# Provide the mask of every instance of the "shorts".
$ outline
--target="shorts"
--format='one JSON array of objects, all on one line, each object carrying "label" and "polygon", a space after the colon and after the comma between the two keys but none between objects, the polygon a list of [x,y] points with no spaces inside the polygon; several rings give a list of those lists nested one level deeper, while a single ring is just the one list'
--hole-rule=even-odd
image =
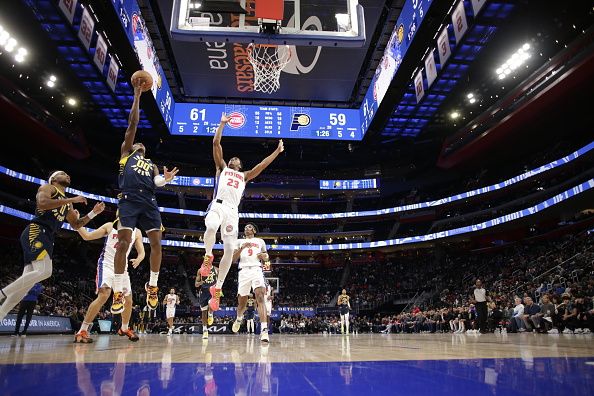
[{"label": "shorts", "polygon": [[246,320],[253,320],[255,317],[255,310],[246,310],[244,316]]},{"label": "shorts", "polygon": [[47,229],[35,223],[30,223],[23,231],[20,237],[20,241],[23,253],[23,261],[25,265],[30,264],[35,261],[43,259],[47,254],[51,260],[52,259],[54,243],[54,237]]},{"label": "shorts", "polygon": [[[113,289],[114,280],[115,278],[114,267],[115,266],[99,262],[97,267],[96,284],[96,295],[101,287],[107,287]],[[128,271],[123,273],[124,277],[122,283],[124,296],[128,296],[131,295],[131,283]]]},{"label": "shorts", "polygon": [[175,317],[175,313],[176,309],[174,308],[168,308],[170,307],[166,308],[166,318],[173,318]]},{"label": "shorts", "polygon": [[207,310],[209,305],[209,300],[211,299],[211,295],[209,289],[209,288],[202,287],[200,290],[199,303],[201,310]]},{"label": "shorts", "polygon": [[349,310],[348,309],[344,310],[345,309],[341,309],[339,310],[340,314],[340,315],[344,315],[349,314]]},{"label": "shorts", "polygon": [[160,213],[157,205],[140,201],[127,199],[125,194],[123,199],[122,197],[118,203],[118,219],[119,217],[118,229],[127,229],[134,230],[134,228],[139,228],[146,232],[157,230],[162,230],[162,222]]},{"label": "shorts", "polygon": [[233,236],[237,237],[238,233],[239,221],[239,216],[237,208],[232,208],[221,203],[213,201],[210,206],[208,210],[207,216],[212,213],[216,214],[219,220],[218,224],[222,236]]},{"label": "shorts", "polygon": [[261,266],[253,266],[249,267],[245,267],[240,269],[238,279],[238,296],[246,296],[250,294],[251,289],[255,290],[261,287],[265,287],[265,283],[264,276]]}]

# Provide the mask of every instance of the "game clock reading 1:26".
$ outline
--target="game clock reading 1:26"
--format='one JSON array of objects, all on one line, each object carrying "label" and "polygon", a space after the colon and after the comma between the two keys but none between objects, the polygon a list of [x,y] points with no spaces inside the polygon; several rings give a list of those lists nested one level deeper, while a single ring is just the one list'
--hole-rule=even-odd
[{"label": "game clock reading 1:26", "polygon": [[344,140],[358,141],[362,139],[362,132],[360,128],[360,115],[358,109],[349,109],[273,106],[208,104],[176,103],[171,131],[172,135],[180,135],[213,136],[218,126],[223,112],[230,118],[224,132],[224,136],[253,137],[263,137],[307,139]]}]

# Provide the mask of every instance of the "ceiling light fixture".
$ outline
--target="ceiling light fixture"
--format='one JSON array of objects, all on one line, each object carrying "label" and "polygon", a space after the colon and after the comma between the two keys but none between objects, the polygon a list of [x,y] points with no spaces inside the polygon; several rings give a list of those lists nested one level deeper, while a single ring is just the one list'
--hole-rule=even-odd
[{"label": "ceiling light fixture", "polygon": [[528,51],[529,51],[531,47],[529,43],[525,43],[515,52],[499,67],[495,71],[499,79],[503,79],[512,73],[512,71],[517,69],[525,63],[529,59],[531,55]]}]

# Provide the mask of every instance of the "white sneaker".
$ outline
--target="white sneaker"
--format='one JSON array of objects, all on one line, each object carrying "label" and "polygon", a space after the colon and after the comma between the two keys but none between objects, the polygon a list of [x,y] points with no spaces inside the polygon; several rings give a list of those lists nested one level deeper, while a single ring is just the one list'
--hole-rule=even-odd
[{"label": "white sneaker", "polygon": [[518,332],[522,333],[527,331],[523,328],[519,328],[521,329],[518,329]]},{"label": "white sneaker", "polygon": [[576,334],[581,334],[583,333],[583,329],[579,328],[578,328],[573,332]]},{"label": "white sneaker", "polygon": [[269,341],[269,336],[267,332],[261,332],[261,334],[260,338],[261,342],[263,342],[268,343]]},{"label": "white sneaker", "polygon": [[170,328],[167,334],[167,336],[172,336],[173,332]]},{"label": "white sneaker", "polygon": [[209,335],[208,332],[209,331],[204,331],[203,334],[202,338],[203,340],[207,340]]},{"label": "white sneaker", "polygon": [[233,333],[238,333],[238,332],[240,329],[241,325],[241,321],[238,321],[237,319],[233,322],[232,329]]},{"label": "white sneaker", "polygon": [[572,332],[571,330],[567,328],[561,333],[566,334],[573,334],[573,330]]},{"label": "white sneaker", "polygon": [[588,328],[584,328],[586,329],[583,329],[583,334],[590,334],[591,332],[592,331]]},{"label": "white sneaker", "polygon": [[559,334],[559,333],[558,329],[554,329],[556,328],[550,330],[546,333],[551,334]]}]

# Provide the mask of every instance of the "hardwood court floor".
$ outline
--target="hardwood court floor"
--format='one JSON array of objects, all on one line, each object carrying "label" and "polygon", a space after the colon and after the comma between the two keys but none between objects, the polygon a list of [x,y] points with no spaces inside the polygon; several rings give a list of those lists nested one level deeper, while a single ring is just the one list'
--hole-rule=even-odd
[{"label": "hardwood court floor", "polygon": [[200,335],[147,335],[135,344],[123,337],[102,335],[96,336],[93,344],[72,344],[72,336],[30,336],[26,338],[0,337],[0,395],[25,395],[35,393],[69,395],[92,395],[104,393],[106,385],[112,394],[156,395],[160,394],[257,395],[299,395],[426,394],[538,394],[581,395],[594,394],[594,335],[497,334],[493,335],[416,334],[406,335],[283,335],[273,334],[270,345],[261,345],[258,336],[236,335],[211,335],[209,341],[203,341]]}]

